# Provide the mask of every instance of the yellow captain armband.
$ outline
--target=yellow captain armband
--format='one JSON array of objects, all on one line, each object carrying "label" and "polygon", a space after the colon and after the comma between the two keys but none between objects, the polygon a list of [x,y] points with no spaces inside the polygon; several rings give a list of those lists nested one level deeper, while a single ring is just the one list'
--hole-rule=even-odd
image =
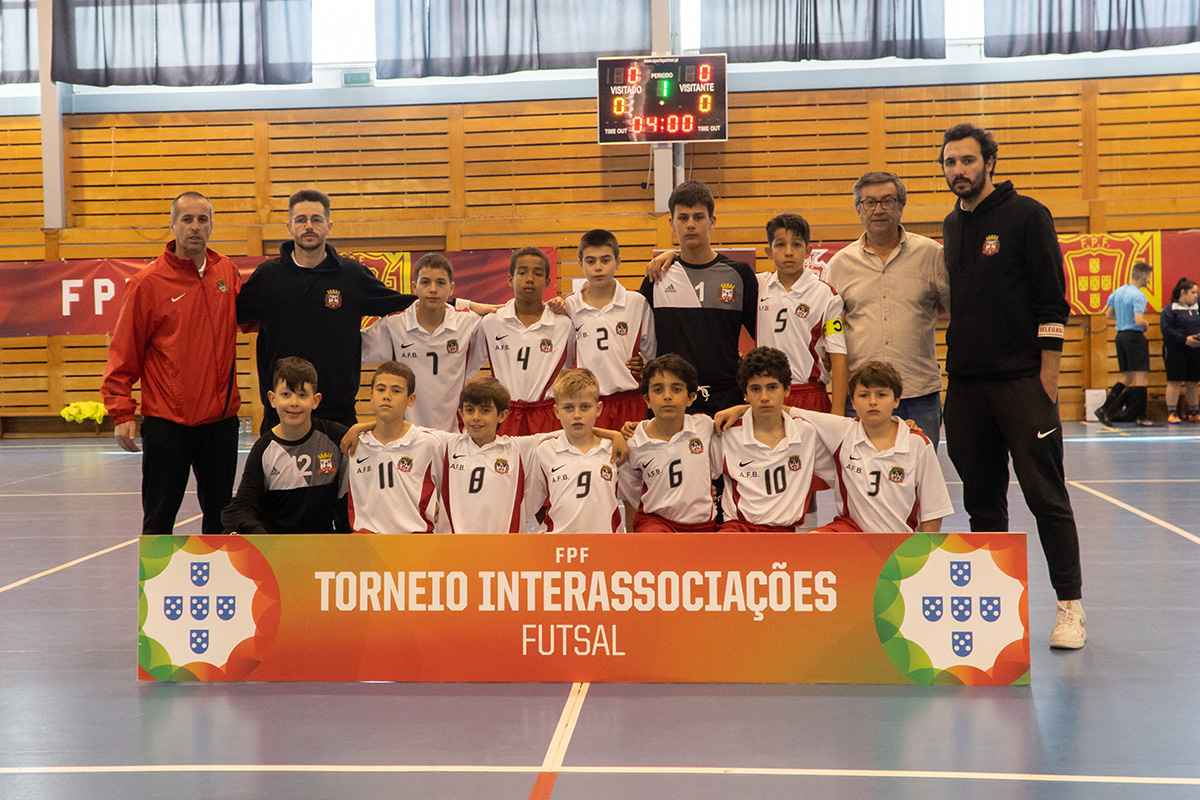
[{"label": "yellow captain armband", "polygon": [[841,319],[834,318],[826,321],[823,327],[823,335],[828,336],[843,332],[843,327]]}]

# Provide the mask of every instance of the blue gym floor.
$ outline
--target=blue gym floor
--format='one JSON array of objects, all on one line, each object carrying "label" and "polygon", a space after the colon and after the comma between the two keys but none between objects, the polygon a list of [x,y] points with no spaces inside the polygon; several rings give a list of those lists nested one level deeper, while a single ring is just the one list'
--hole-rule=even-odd
[{"label": "blue gym floor", "polygon": [[[826,800],[1052,798],[1066,800],[1200,798],[1200,643],[1200,425],[1117,431],[1096,424],[1066,423],[1067,469],[1082,545],[1089,642],[1082,652],[1051,651],[1046,645],[1055,603],[1036,536],[1030,537],[1031,688],[993,688],[751,685],[473,684],[139,684],[136,680],[137,578],[140,460],[107,440],[0,440],[0,796],[3,800],[97,798],[555,798],[822,798]],[[1015,480],[1010,495],[1014,530],[1033,530]],[[195,495],[188,495],[176,531],[199,532]],[[961,491],[943,449],[942,462],[957,507]],[[944,521],[943,530],[965,530],[962,511]],[[831,516],[832,497],[822,492],[819,522]]]}]

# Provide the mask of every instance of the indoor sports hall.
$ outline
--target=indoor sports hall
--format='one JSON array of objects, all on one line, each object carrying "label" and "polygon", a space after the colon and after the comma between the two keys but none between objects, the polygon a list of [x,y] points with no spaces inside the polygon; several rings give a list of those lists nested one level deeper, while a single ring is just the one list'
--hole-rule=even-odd
[{"label": "indoor sports hall", "polygon": [[[1036,537],[1029,543],[1031,686],[1015,687],[679,684],[139,683],[136,678],[138,459],[104,440],[5,440],[0,444],[3,529],[0,569],[0,668],[3,682],[0,734],[0,795],[13,800],[52,798],[695,798],[1080,798],[1193,798],[1200,790],[1192,664],[1200,655],[1195,639],[1200,592],[1193,577],[1200,562],[1200,533],[1195,520],[1197,430],[1118,431],[1076,421],[1066,424],[1067,475],[1080,530],[1090,637],[1081,651],[1053,651],[1044,645],[1053,621],[1052,596]],[[1013,484],[1013,530],[1028,530],[1033,523]],[[197,530],[194,498],[189,496],[180,515],[179,534]],[[941,456],[953,500],[960,507],[960,486],[945,455]],[[966,517],[958,511],[943,530],[962,530]]]},{"label": "indoor sports hall", "polygon": [[[1200,430],[1185,404],[1169,410],[1160,317],[1180,279],[1200,277],[1200,0],[1095,3],[980,0],[594,0],[589,3],[403,3],[398,0],[158,0],[151,15],[141,0],[19,0],[0,7],[0,800],[323,798],[831,798],[1162,800],[1200,797],[1200,714],[1193,680],[1200,657]],[[582,285],[580,234],[600,227],[620,240],[617,280],[633,293],[655,254],[678,246],[666,198],[684,180],[703,181],[715,195],[712,247],[765,273],[773,268],[763,227],[778,212],[801,213],[813,229],[807,266],[826,278],[830,258],[865,234],[852,186],[868,171],[894,172],[907,188],[902,230],[938,240],[956,199],[939,164],[944,131],[964,121],[989,129],[1000,144],[995,176],[1050,209],[1063,255],[1069,307],[1057,394],[1069,492],[1079,530],[1089,640],[1079,651],[1048,648],[1056,601],[1033,520],[1015,478],[1008,495],[1012,531],[1028,532],[1029,685],[987,686],[823,683],[415,682],[159,682],[138,679],[142,456],[122,450],[98,400],[126,282],[173,243],[172,198],[193,190],[211,200],[211,249],[233,260],[243,277],[293,244],[288,197],[314,187],[333,197],[328,242],[366,265],[390,289],[409,292],[418,254],[445,253],[454,262],[460,298],[499,305],[514,296],[506,269],[516,248],[539,247],[553,265],[547,294],[569,295]],[[1105,300],[1142,260],[1154,268],[1144,292],[1150,351],[1148,425],[1098,423],[1092,413],[1121,375]],[[240,392],[239,475],[263,418],[254,330],[238,332],[230,381]],[[955,508],[941,531],[967,532],[961,485],[943,436],[938,458]],[[201,533],[194,483],[174,523],[180,538]],[[833,518],[833,493],[821,492],[816,523]],[[369,382],[361,382],[356,413],[370,417]],[[936,356],[944,367],[946,317],[937,324]]]}]

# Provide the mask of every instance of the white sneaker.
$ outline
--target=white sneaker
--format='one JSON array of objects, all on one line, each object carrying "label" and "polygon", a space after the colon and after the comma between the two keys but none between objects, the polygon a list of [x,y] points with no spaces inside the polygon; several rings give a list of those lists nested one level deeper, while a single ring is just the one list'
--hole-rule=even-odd
[{"label": "white sneaker", "polygon": [[1057,649],[1079,649],[1083,647],[1086,641],[1086,615],[1079,600],[1057,601],[1056,623],[1050,634],[1050,647]]}]

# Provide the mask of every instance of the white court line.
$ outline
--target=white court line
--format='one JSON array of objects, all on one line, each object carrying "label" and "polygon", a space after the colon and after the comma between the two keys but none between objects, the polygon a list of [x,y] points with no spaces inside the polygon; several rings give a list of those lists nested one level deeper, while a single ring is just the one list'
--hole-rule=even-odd
[{"label": "white court line", "polygon": [[590,683],[575,683],[568,698],[543,762],[541,770],[545,772],[556,772],[561,769],[569,743],[578,720],[580,711]]},{"label": "white court line", "polygon": [[[135,538],[76,559],[1,587],[0,593],[2,593],[76,565],[125,547],[138,542],[140,537]],[[187,519],[177,522],[174,527],[177,528],[185,524],[201,519],[202,515],[196,515]]]},{"label": "white court line", "polygon": [[1200,537],[1150,514],[1099,491],[1091,488],[1077,481],[1066,481],[1068,485],[1080,489],[1128,511],[1195,543],[1200,544]]},{"label": "white court line", "polygon": [[[1200,778],[1157,776],[1091,775],[911,770],[790,768],[632,766],[563,766],[558,769],[559,773],[582,774],[660,775],[713,775],[860,778],[887,778],[911,780],[935,780],[1132,785],[1200,786]],[[365,774],[430,773],[469,773],[526,774],[543,772],[542,766],[420,765],[327,765],[184,764],[176,765],[51,766],[31,767],[0,767],[0,775],[13,774],[251,773],[352,773]]]}]

